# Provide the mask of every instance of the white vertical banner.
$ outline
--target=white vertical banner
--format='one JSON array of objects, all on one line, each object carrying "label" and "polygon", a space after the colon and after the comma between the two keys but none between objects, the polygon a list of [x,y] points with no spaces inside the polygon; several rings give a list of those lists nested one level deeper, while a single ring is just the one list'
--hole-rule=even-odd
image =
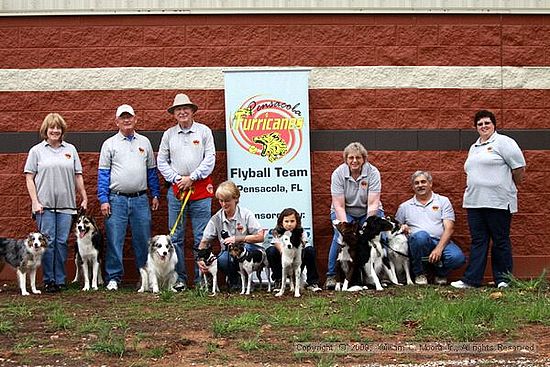
[{"label": "white vertical banner", "polygon": [[225,99],[228,178],[236,183],[241,192],[241,204],[254,212],[264,229],[270,229],[275,227],[278,215],[284,208],[291,207],[301,213],[303,226],[312,242],[311,168],[310,161],[309,116],[308,83],[309,69],[271,69],[267,70],[225,70]]}]

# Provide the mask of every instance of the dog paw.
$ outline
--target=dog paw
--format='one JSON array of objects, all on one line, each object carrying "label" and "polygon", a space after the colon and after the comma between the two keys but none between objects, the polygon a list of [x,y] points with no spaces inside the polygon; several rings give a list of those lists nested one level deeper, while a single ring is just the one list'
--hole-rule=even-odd
[{"label": "dog paw", "polygon": [[35,290],[37,289],[31,291],[33,292],[31,293],[36,294],[41,294],[41,291],[39,290]]},{"label": "dog paw", "polygon": [[333,290],[337,291],[341,291],[341,285],[340,284],[336,284],[335,289]]},{"label": "dog paw", "polygon": [[31,294],[27,291],[22,291],[22,295],[24,296],[28,296]]},{"label": "dog paw", "polygon": [[89,287],[86,287],[82,288],[82,291],[88,291],[91,289]]},{"label": "dog paw", "polygon": [[301,295],[300,293],[296,293],[295,292],[294,297],[298,298],[302,296]]},{"label": "dog paw", "polygon": [[281,297],[283,294],[283,292],[279,292],[274,295],[277,297]]},{"label": "dog paw", "polygon": [[97,288],[99,287],[95,286],[91,288],[96,291],[99,289]]},{"label": "dog paw", "polygon": [[137,292],[139,293],[143,293],[144,291],[143,287],[142,289],[141,287],[140,290],[139,288]]}]

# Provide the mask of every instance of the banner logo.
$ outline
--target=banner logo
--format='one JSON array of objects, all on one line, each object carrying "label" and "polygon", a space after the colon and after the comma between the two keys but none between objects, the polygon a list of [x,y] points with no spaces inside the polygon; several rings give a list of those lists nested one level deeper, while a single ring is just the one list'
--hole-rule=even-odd
[{"label": "banner logo", "polygon": [[247,99],[237,110],[233,115],[230,130],[233,137],[241,148],[251,154],[263,157],[270,163],[283,159],[287,162],[291,161],[298,155],[303,143],[302,129],[305,123],[300,108],[300,103],[294,103],[268,98],[261,95],[257,95]]}]

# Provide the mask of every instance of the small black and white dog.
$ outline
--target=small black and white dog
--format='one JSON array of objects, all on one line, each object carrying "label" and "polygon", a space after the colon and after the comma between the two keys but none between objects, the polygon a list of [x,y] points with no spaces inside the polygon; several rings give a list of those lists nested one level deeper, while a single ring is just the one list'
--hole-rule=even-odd
[{"label": "small black and white dog", "polygon": [[[265,250],[259,248],[249,251],[243,242],[229,245],[229,254],[239,263],[239,271],[241,278],[242,289],[241,294],[250,294],[252,278],[252,274],[255,272],[261,285],[262,280],[261,276],[261,272],[265,267],[268,283],[268,292],[271,292],[271,280],[269,264],[266,255]],[[245,288],[245,283],[248,276],[247,286]]]},{"label": "small black and white dog", "polygon": [[393,224],[386,219],[375,216],[369,216],[360,231],[359,242],[359,247],[370,247],[367,259],[360,259],[359,261],[362,266],[365,276],[365,283],[371,284],[375,285],[376,290],[383,290],[378,274],[384,270],[392,283],[399,284],[395,274],[392,270],[388,256],[382,245],[381,238],[381,233],[389,231],[393,228]]},{"label": "small black and white dog", "polygon": [[282,244],[282,254],[281,258],[282,268],[282,276],[281,289],[274,295],[278,297],[283,296],[285,288],[287,276],[290,280],[290,292],[294,291],[294,297],[300,297],[301,277],[302,252],[303,248],[302,239],[303,228],[297,228],[292,231],[285,231],[282,235],[279,233]]},{"label": "small black and white dog", "polygon": [[401,224],[393,216],[386,216],[386,219],[391,222],[393,226],[392,230],[388,234],[388,255],[393,272],[394,272],[399,280],[400,273],[405,272],[406,282],[408,286],[414,284],[410,275],[410,268],[408,239],[401,229]]},{"label": "small black and white dog", "polygon": [[203,261],[208,269],[208,273],[203,273],[204,286],[208,292],[209,289],[208,284],[209,275],[212,279],[212,294],[214,297],[219,290],[217,281],[218,263],[218,257],[212,253],[211,246],[203,249],[198,249],[196,261]]},{"label": "small black and white dog", "polygon": [[0,238],[0,273],[6,262],[16,269],[17,277],[22,296],[30,295],[26,287],[26,275],[28,272],[32,294],[39,294],[42,292],[36,288],[36,272],[41,263],[42,257],[47,247],[47,240],[46,236],[34,231],[28,235],[26,239],[20,240],[4,238]]},{"label": "small black and white dog", "polygon": [[86,215],[85,210],[81,210],[78,215],[74,231],[76,238],[75,265],[76,271],[73,283],[78,282],[82,277],[84,285],[82,290],[87,291],[91,289],[98,290],[98,285],[102,285],[103,281],[101,271],[101,261],[104,245],[103,235],[97,225],[95,220],[92,216]]},{"label": "small black and white dog", "polygon": [[176,266],[178,259],[174,246],[169,235],[157,235],[150,240],[148,246],[148,258],[145,266],[140,268],[141,286],[138,292],[143,292],[151,290],[154,293],[158,293],[161,288],[171,290],[176,293],[174,286],[177,279]]}]

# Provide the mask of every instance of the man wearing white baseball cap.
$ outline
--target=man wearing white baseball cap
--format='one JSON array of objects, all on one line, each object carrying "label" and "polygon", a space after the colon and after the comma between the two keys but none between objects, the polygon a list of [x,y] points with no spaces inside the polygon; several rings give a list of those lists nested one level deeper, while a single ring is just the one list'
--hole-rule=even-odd
[{"label": "man wearing white baseball cap", "polygon": [[[167,110],[176,120],[177,124],[165,131],[162,137],[157,158],[158,169],[166,180],[172,187],[167,193],[168,205],[168,224],[170,230],[175,223],[185,198],[189,193],[189,199],[186,205],[182,220],[178,223],[172,238],[178,257],[177,271],[178,279],[174,288],[180,292],[187,288],[187,273],[185,265],[184,249],[185,237],[185,223],[187,214],[192,222],[193,238],[193,249],[195,253],[202,239],[204,229],[211,217],[211,203],[214,192],[211,176],[215,163],[215,146],[211,129],[204,124],[194,121],[194,116],[198,109],[197,105],[191,101],[186,94],[176,94],[173,103]],[[201,280],[197,265],[195,263],[195,284]]]},{"label": "man wearing white baseball cap", "polygon": [[[122,257],[128,222],[131,228],[132,242],[136,266],[138,270],[145,265],[148,253],[147,244],[151,236],[151,210],[157,210],[159,205],[160,188],[153,149],[148,138],[136,132],[135,127],[137,118],[133,108],[129,105],[123,104],[117,108],[115,116],[115,123],[119,129],[118,133],[105,141],[102,146],[99,161],[97,194],[101,205],[101,211],[105,218],[105,225],[107,241],[107,246],[105,266],[107,285],[107,290],[117,290],[122,279],[124,271]],[[152,201],[150,207],[147,192],[148,188]]]}]

